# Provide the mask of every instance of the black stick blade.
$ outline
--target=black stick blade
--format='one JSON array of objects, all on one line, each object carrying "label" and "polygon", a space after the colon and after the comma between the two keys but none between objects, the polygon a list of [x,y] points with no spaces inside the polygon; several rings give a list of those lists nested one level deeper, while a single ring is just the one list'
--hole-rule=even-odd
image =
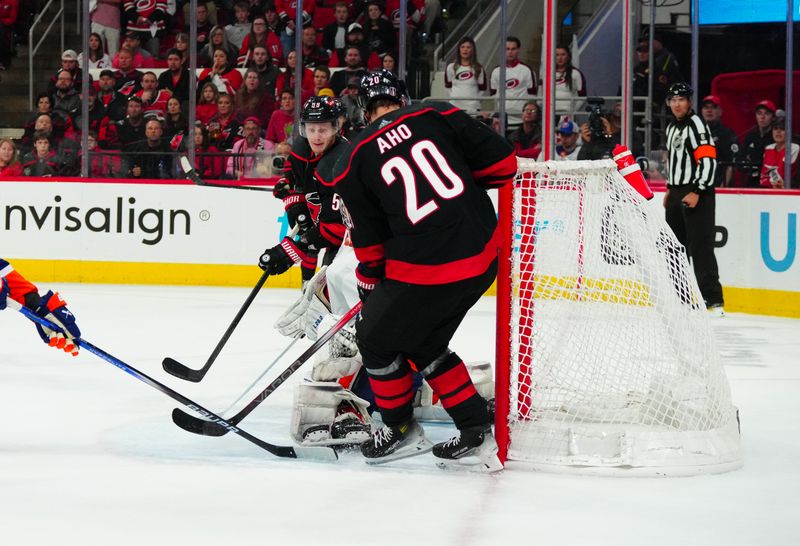
[{"label": "black stick blade", "polygon": [[181,409],[175,408],[172,413],[173,422],[179,427],[191,433],[207,436],[223,436],[230,430],[214,422],[200,418],[182,411]]},{"label": "black stick blade", "polygon": [[169,374],[184,380],[194,382],[200,382],[204,376],[206,371],[205,369],[197,370],[192,369],[169,357],[163,358],[162,365],[163,369]]}]

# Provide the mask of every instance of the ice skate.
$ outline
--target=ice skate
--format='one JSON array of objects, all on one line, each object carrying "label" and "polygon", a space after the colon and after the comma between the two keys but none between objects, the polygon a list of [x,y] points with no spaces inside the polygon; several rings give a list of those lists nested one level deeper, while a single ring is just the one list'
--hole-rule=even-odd
[{"label": "ice skate", "polygon": [[426,453],[432,449],[433,445],[425,436],[422,428],[414,419],[397,426],[384,426],[373,433],[372,438],[361,444],[361,451],[366,459],[367,464],[380,464]]},{"label": "ice skate", "polygon": [[721,318],[725,316],[724,308],[722,304],[714,304],[707,307],[707,311],[710,318]]},{"label": "ice skate", "polygon": [[492,434],[490,425],[469,427],[459,431],[457,435],[451,439],[433,446],[433,455],[443,460],[436,463],[442,469],[458,469],[479,472],[494,472],[502,470],[503,466],[497,455],[498,449],[496,442]]}]

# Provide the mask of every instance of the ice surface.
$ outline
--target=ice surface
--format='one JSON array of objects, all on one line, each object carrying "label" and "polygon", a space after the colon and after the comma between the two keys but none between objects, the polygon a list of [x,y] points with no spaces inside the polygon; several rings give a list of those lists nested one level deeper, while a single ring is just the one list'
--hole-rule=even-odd
[{"label": "ice surface", "polygon": [[[221,438],[196,437],[175,427],[170,419],[173,400],[85,351],[74,359],[45,347],[25,318],[9,310],[0,314],[0,410],[4,414],[0,444],[0,545],[105,545],[396,544],[469,546],[482,544],[713,545],[800,545],[800,473],[797,466],[800,453],[800,321],[732,314],[713,323],[742,423],[744,468],[732,473],[692,478],[612,478],[554,475],[510,469],[493,476],[443,472],[435,467],[431,454],[395,463],[391,466],[369,467],[354,453],[333,464],[278,460],[231,433]],[[163,373],[160,360],[168,355],[195,369],[201,367],[247,295],[247,289],[81,285],[58,285],[76,316],[87,340],[213,410],[225,409],[290,341],[275,334],[271,323],[296,296],[295,290],[267,290],[261,293],[203,381],[193,385]],[[287,443],[292,385],[302,377],[304,368],[240,424],[245,430],[274,443]],[[485,298],[472,310],[451,346],[467,360],[494,359],[494,298]],[[264,381],[264,385],[309,345],[302,340]],[[450,436],[451,427],[425,426],[434,441]]]}]

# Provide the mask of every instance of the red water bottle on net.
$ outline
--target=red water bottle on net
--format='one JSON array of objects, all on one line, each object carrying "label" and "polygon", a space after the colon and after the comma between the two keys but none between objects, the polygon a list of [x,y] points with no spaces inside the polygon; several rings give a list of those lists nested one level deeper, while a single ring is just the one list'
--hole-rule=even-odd
[{"label": "red water bottle on net", "polygon": [[647,183],[642,173],[640,166],[635,160],[630,150],[625,145],[617,145],[613,150],[613,158],[620,173],[631,186],[641,195],[647,200],[652,199],[654,195]]}]

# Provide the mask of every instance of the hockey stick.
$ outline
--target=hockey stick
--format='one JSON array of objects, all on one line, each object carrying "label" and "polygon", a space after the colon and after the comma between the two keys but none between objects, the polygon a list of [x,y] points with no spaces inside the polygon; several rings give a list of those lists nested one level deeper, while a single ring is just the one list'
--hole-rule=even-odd
[{"label": "hockey stick", "polygon": [[[249,403],[235,415],[225,421],[228,426],[235,426],[248,415],[295,372],[317,351],[326,343],[343,327],[360,312],[362,304],[359,302],[346,313],[332,328],[322,335],[301,355]],[[172,413],[173,422],[181,428],[190,432],[207,436],[221,436],[227,433],[228,429],[223,425],[212,420],[200,419],[177,408]]]},{"label": "hockey stick", "polygon": [[[92,353],[139,380],[156,389],[206,418],[227,432],[233,432],[261,448],[278,457],[314,460],[319,461],[334,461],[338,459],[336,452],[331,448],[319,447],[298,447],[274,445],[258,438],[226,421],[221,417],[181,394],[99,348],[82,338],[78,338],[74,340],[78,346]],[[52,330],[60,332],[60,328],[47,319],[40,317],[14,300],[8,299],[8,305],[20,312],[32,321]]]},{"label": "hockey stick", "polygon": [[[264,272],[248,296],[236,315],[202,368],[198,370],[190,368],[170,357],[165,357],[162,362],[163,369],[168,373],[176,377],[193,382],[200,382],[204,377],[228,340],[269,276],[269,272]],[[289,234],[288,237],[293,237],[297,232],[298,228],[297,224]]]},{"label": "hockey stick", "polygon": [[270,192],[274,191],[272,187],[241,186],[221,184],[209,182],[202,179],[189,160],[186,156],[181,156],[179,161],[182,169],[187,178],[197,185],[200,186],[233,189]]}]

